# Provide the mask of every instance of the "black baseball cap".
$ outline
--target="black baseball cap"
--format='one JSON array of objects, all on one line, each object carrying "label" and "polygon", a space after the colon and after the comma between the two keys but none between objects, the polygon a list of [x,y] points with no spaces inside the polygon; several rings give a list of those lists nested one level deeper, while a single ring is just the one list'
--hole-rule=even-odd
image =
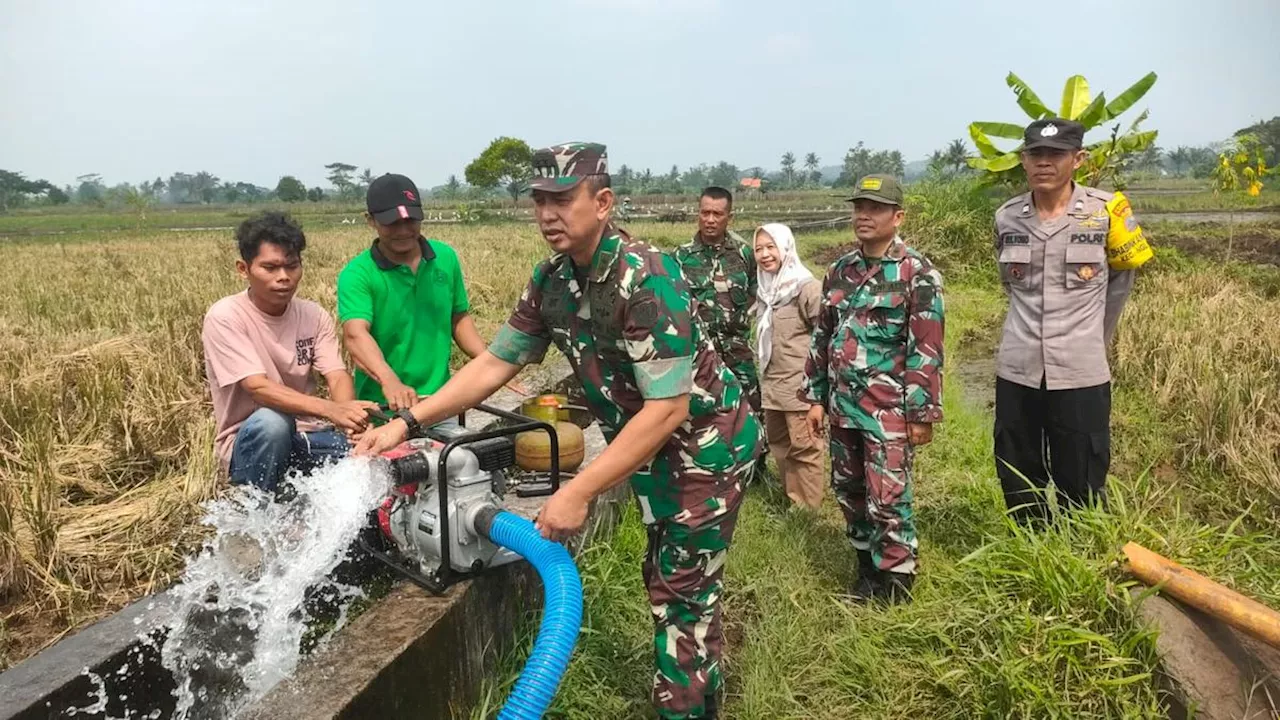
[{"label": "black baseball cap", "polygon": [[1028,125],[1024,132],[1024,151],[1040,147],[1045,147],[1063,150],[1080,150],[1083,146],[1083,139],[1085,132],[1083,125],[1074,121],[1058,118],[1047,118],[1034,121]]},{"label": "black baseball cap", "polygon": [[404,219],[422,220],[424,216],[422,209],[421,197],[415,184],[406,176],[388,173],[377,178],[369,186],[366,198],[367,210],[379,224],[388,225]]}]

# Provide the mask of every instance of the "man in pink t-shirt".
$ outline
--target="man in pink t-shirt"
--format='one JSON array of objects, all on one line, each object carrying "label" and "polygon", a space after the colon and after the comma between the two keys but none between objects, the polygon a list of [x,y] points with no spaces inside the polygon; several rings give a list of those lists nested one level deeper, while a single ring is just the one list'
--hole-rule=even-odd
[{"label": "man in pink t-shirt", "polygon": [[[282,212],[267,212],[245,220],[235,232],[240,256],[235,269],[247,283],[247,291],[223,298],[212,305],[204,319],[202,335],[206,369],[216,420],[215,454],[233,484],[252,484],[272,493],[289,467],[307,472],[329,458],[344,456],[349,448],[347,435],[365,430],[373,403],[355,400],[353,382],[340,356],[332,318],[315,302],[293,298],[302,275],[302,255],[306,242],[302,229]],[[315,372],[325,377],[331,399],[317,397]]]}]

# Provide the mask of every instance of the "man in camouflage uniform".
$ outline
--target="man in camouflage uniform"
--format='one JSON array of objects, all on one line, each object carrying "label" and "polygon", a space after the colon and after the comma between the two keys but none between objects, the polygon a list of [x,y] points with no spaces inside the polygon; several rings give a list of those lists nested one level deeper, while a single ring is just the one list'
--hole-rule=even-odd
[{"label": "man in camouflage uniform", "polygon": [[703,190],[699,205],[699,229],[691,241],[677,248],[675,254],[697,304],[697,315],[717,352],[742,384],[754,411],[760,414],[761,402],[758,375],[750,337],[757,287],[757,275],[753,249],[749,243],[728,228],[732,218],[732,194],[724,188],[711,186]]},{"label": "man in camouflage uniform", "polygon": [[823,309],[813,336],[800,396],[811,404],[808,419],[812,431],[822,435],[824,419],[829,416],[833,490],[845,516],[848,533],[859,559],[859,577],[852,594],[858,599],[909,600],[918,562],[911,474],[914,448],[932,440],[932,425],[942,419],[942,381],[944,317],[941,276],[926,258],[906,245],[896,232],[904,217],[902,188],[895,177],[871,174],[858,182],[853,198],[855,231],[861,246],[836,261],[825,274]]},{"label": "man in camouflage uniform", "polygon": [[524,364],[540,361],[553,342],[568,359],[610,445],[548,500],[536,522],[545,537],[560,540],[577,533],[585,523],[591,499],[629,477],[650,533],[643,573],[654,616],[656,669],[652,698],[662,718],[715,717],[721,677],[723,568],[737,519],[744,479],[751,471],[763,439],[737,379],[721,361],[693,318],[690,291],[673,258],[651,245],[634,240],[610,221],[613,202],[603,144],[573,143],[536,151],[532,186],[537,224],[555,254],[538,265],[516,308],[487,351],[464,367],[442,389],[407,412],[411,415],[369,433],[358,444],[357,453],[381,452],[400,442],[410,426],[430,424],[480,402],[516,375]]},{"label": "man in camouflage uniform", "polygon": [[1021,159],[1031,189],[1001,206],[995,215],[996,247],[1002,285],[1010,301],[998,354],[993,439],[997,470],[1010,514],[1021,523],[1034,524],[1047,520],[1050,513],[1046,487],[1053,480],[1063,511],[1095,501],[1106,504],[1105,483],[1110,461],[1111,376],[1106,351],[1132,287],[1135,271],[1110,269],[1107,257],[1110,193],[1074,183],[1073,174],[1089,156],[1083,148],[1084,127],[1078,122],[1050,117],[1027,125]]}]

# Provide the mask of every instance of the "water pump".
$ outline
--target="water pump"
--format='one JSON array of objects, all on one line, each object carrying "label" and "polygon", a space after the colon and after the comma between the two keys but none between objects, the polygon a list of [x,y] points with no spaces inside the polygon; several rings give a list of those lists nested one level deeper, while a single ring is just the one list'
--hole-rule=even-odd
[{"label": "water pump", "polygon": [[384,455],[396,488],[371,514],[371,522],[359,539],[363,549],[398,573],[437,595],[457,581],[522,558],[527,559],[543,580],[544,614],[529,659],[498,716],[499,720],[532,720],[542,717],[551,702],[568,665],[581,626],[583,586],[572,557],[562,545],[543,539],[530,521],[502,509],[507,480],[505,471],[515,464],[515,435],[537,429],[550,435],[550,479],[539,486],[522,483],[516,494],[530,496],[553,494],[559,487],[559,446],[555,428],[548,423],[482,405],[476,408],[506,421],[501,427],[472,432],[464,428],[430,428],[427,438],[412,438]]},{"label": "water pump", "polygon": [[462,427],[434,427],[427,430],[428,437],[411,438],[382,456],[393,479],[393,490],[371,514],[370,528],[362,535],[361,544],[367,552],[413,582],[439,595],[452,584],[482,571],[519,560],[522,556],[493,542],[477,523],[484,509],[503,509],[510,467],[515,465],[515,436],[525,431],[546,431],[551,444],[553,463],[543,482],[521,484],[516,492],[523,497],[552,494],[559,487],[558,438],[554,427],[545,422],[482,405],[476,408],[506,421],[500,427],[475,431]]}]

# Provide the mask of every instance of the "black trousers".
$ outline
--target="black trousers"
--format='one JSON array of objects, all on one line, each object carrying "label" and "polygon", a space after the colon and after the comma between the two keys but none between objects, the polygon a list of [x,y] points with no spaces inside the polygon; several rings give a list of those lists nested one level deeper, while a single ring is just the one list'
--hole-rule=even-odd
[{"label": "black trousers", "polygon": [[1007,506],[1015,519],[1022,523],[1050,518],[1046,488],[1051,479],[1056,487],[1060,506],[1064,509],[1097,501],[1105,505],[1105,481],[1110,461],[1110,383],[1092,387],[1066,390],[1046,390],[1043,380],[1040,387],[1032,389],[997,377],[995,410],[994,447],[997,470]]}]

